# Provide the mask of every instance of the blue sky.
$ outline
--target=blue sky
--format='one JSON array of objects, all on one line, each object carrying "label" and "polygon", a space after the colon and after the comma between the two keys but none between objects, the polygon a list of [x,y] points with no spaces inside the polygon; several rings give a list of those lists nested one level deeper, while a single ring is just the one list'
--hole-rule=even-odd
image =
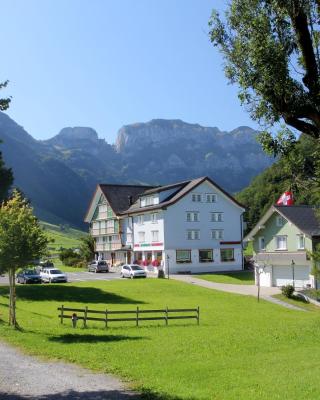
[{"label": "blue sky", "polygon": [[2,17],[0,26],[1,42],[1,57],[0,80],[10,79],[10,85],[4,94],[12,95],[13,99],[8,114],[37,139],[46,139],[58,133],[64,126],[90,126],[109,142],[114,142],[118,129],[123,125],[158,118],[178,119],[207,126],[216,126],[223,130],[230,130],[240,125],[256,126],[239,103],[236,86],[229,86],[224,76],[222,57],[209,41],[208,32],[208,22],[212,8],[223,9],[225,1],[221,0],[6,0],[0,0]]}]

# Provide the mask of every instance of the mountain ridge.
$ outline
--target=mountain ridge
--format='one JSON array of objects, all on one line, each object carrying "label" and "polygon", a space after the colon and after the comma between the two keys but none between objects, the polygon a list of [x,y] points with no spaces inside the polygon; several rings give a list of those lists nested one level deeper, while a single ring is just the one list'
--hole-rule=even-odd
[{"label": "mountain ridge", "polygon": [[221,131],[216,127],[203,127],[198,124],[190,124],[180,120],[171,120],[155,119],[147,122],[123,126],[118,132],[117,138],[114,144],[109,144],[105,139],[101,139],[92,127],[65,127],[56,135],[46,140],[36,140],[18,124],[4,113],[0,113],[0,137],[3,141],[2,148],[5,161],[8,166],[13,168],[15,183],[31,200],[37,213],[55,216],[83,229],[83,218],[88,204],[97,183],[148,184],[156,185],[171,183],[206,175],[210,177],[229,192],[235,192],[247,186],[251,179],[272,163],[271,159],[266,156],[256,140],[257,132],[249,127],[239,127],[229,132]]}]

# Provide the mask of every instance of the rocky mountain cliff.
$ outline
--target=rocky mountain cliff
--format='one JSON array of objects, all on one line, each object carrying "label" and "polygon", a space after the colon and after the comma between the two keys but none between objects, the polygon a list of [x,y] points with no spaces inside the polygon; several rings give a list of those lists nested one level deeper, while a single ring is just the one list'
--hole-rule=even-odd
[{"label": "rocky mountain cliff", "polygon": [[155,184],[168,183],[205,175],[209,176],[228,191],[233,192],[240,190],[249,184],[250,180],[271,164],[271,160],[264,154],[256,139],[257,132],[248,127],[240,127],[230,132],[221,131],[217,128],[203,127],[196,124],[189,124],[179,120],[153,120],[149,122],[124,126],[119,130],[116,142],[113,146],[99,138],[97,132],[91,128],[80,127],[64,128],[53,138],[43,141],[36,140],[4,113],[0,113],[0,139],[4,140],[1,146],[6,164],[13,168],[16,186],[20,187],[31,200],[39,216],[53,222],[66,221],[81,228],[85,211],[96,184],[101,182],[120,183],[142,183]]}]

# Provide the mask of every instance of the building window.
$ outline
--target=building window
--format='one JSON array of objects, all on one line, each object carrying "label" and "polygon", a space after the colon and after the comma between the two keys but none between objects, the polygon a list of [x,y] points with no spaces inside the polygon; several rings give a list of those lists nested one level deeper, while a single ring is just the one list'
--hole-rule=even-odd
[{"label": "building window", "polygon": [[144,221],[144,215],[138,215],[137,219],[138,221],[138,223],[139,225],[143,225]]},{"label": "building window", "polygon": [[276,250],[287,250],[287,236],[281,235],[280,236],[276,236],[275,238]]},{"label": "building window", "polygon": [[189,222],[198,222],[199,220],[199,212],[190,212],[189,210],[186,214],[186,220]]},{"label": "building window", "polygon": [[105,205],[99,205],[99,212],[102,213],[107,212],[108,207],[105,203]]},{"label": "building window", "polygon": [[217,199],[217,195],[215,194],[206,194],[205,196],[207,204],[208,203],[216,203]]},{"label": "building window", "polygon": [[193,193],[192,196],[192,202],[201,202],[202,199],[201,196],[202,198],[201,194],[199,194]]},{"label": "building window", "polygon": [[286,223],[286,219],[285,218],[281,216],[277,216],[276,221],[276,223],[277,227],[281,227]]},{"label": "building window", "polygon": [[145,242],[145,232],[138,232],[138,237],[139,243],[141,243]]},{"label": "building window", "polygon": [[152,241],[155,242],[159,241],[159,231],[151,231],[152,237]]},{"label": "building window", "polygon": [[190,240],[199,240],[200,238],[200,230],[187,230],[187,239]]},{"label": "building window", "polygon": [[176,250],[176,263],[191,263],[191,250]]},{"label": "building window", "polygon": [[223,239],[224,237],[224,230],[220,229],[213,229],[215,230],[211,230],[211,238],[216,240]]},{"label": "building window", "polygon": [[203,262],[201,263],[208,262],[213,262],[213,250],[209,249],[211,250],[199,250],[199,262]]},{"label": "building window", "polygon": [[263,237],[259,237],[259,249],[260,251],[264,251],[266,250],[265,247],[265,238]]},{"label": "building window", "polygon": [[305,236],[303,234],[299,234],[298,236],[297,234],[298,242],[298,250],[302,250],[305,249]]},{"label": "building window", "polygon": [[146,206],[152,205],[154,204],[153,197],[154,196],[148,196],[145,198],[145,202]]},{"label": "building window", "polygon": [[212,212],[211,215],[211,221],[214,222],[223,222],[223,213],[221,212]]},{"label": "building window", "polygon": [[152,213],[151,216],[151,222],[153,223],[157,223],[158,221],[158,213]]},{"label": "building window", "polygon": [[234,256],[234,249],[232,248],[227,248],[225,249],[221,249],[220,252],[221,260],[222,262],[226,262],[235,261]]}]

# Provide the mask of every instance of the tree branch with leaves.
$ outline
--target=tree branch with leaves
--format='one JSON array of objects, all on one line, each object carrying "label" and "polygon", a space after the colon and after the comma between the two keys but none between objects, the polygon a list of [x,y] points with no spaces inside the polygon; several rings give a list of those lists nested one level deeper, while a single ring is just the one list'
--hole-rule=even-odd
[{"label": "tree branch with leaves", "polygon": [[[269,132],[264,135],[264,144],[274,149],[275,153],[279,152],[279,140],[271,135],[268,129],[276,123],[283,121],[289,126],[319,141],[320,135],[320,112],[319,41],[320,37],[319,24],[320,7],[318,0],[232,0],[225,14],[225,20],[221,19],[218,13],[214,11],[209,23],[211,42],[220,49],[224,57],[225,63],[225,73],[230,82],[239,85],[239,98],[242,104],[246,106],[253,119],[259,121]],[[292,136],[290,140],[295,141]]]}]

